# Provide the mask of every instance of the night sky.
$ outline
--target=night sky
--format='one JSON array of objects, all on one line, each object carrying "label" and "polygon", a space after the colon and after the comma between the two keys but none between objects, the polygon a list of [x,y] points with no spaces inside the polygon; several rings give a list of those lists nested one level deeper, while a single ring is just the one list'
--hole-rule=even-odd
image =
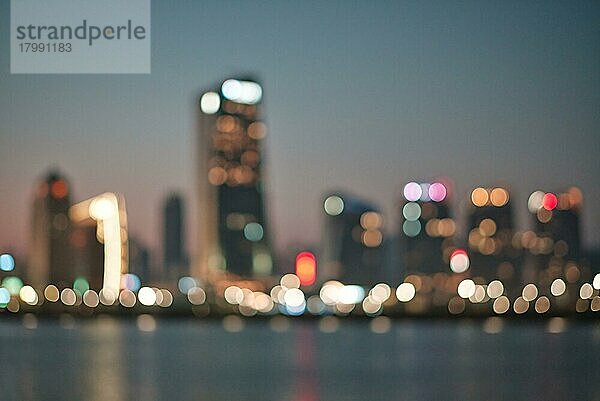
[{"label": "night sky", "polygon": [[461,2],[339,1],[315,2],[196,1],[152,2],[152,73],[148,75],[11,75],[9,55],[9,1],[0,3],[0,251],[12,250],[24,256],[28,240],[33,183],[54,166],[66,174],[72,185],[74,202],[108,190],[122,192],[127,200],[130,233],[152,248],[160,249],[161,206],[169,191],[182,191],[187,201],[189,237],[193,237],[195,176],[195,117],[198,95],[224,79],[249,72],[262,79],[267,126],[266,159],[269,214],[279,250],[294,242],[318,244],[322,221],[322,198],[331,189],[341,189],[373,201],[387,217],[387,233],[396,232],[397,211],[394,205],[405,182],[443,176],[453,178],[456,207],[474,186],[508,184],[516,207],[519,227],[528,226],[526,199],[536,189],[557,191],[576,184],[584,193],[583,232],[587,246],[600,245],[600,23],[600,1],[555,2]]}]

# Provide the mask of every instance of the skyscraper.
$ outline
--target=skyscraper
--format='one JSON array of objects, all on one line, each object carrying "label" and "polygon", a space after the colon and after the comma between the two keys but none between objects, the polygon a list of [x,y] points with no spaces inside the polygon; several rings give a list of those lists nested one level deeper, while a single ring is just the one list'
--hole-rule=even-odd
[{"label": "skyscraper", "polygon": [[171,194],[166,200],[164,207],[163,224],[164,222],[163,241],[163,249],[164,255],[163,262],[165,271],[164,272],[165,277],[176,280],[188,272],[184,270],[187,264],[184,248],[184,217],[183,200],[178,194]]},{"label": "skyscraper", "polygon": [[566,277],[568,281],[573,280],[573,273],[584,274],[583,266],[578,266],[581,256],[580,229],[579,225],[582,200],[582,192],[577,188],[573,187],[562,193],[556,193],[540,191],[533,192],[528,199],[528,208],[533,218],[533,231],[525,231],[520,237],[520,243],[524,249],[523,282],[541,282]]},{"label": "skyscraper", "polygon": [[71,285],[74,277],[71,248],[69,242],[71,227],[68,211],[71,204],[70,193],[70,187],[65,177],[59,171],[51,171],[46,178],[38,183],[35,190],[35,197],[33,205],[32,232],[29,253],[29,263],[28,280],[35,286],[41,287],[49,283],[61,286]]},{"label": "skyscraper", "polygon": [[528,201],[528,207],[534,218],[535,233],[538,237],[547,240],[539,242],[548,244],[546,253],[544,249],[539,249],[540,253],[534,249],[535,253],[548,254],[552,253],[561,258],[572,260],[577,260],[581,256],[580,229],[579,217],[583,197],[581,191],[575,187],[571,187],[566,192],[555,194],[550,192],[536,191],[531,194]]},{"label": "skyscraper", "polygon": [[272,270],[272,258],[269,244],[264,202],[264,168],[263,157],[266,129],[262,112],[262,87],[251,79],[227,79],[215,88],[204,93],[200,98],[198,148],[198,221],[199,229],[198,258],[194,264],[193,274],[203,277],[219,271],[246,277],[269,275]]},{"label": "skyscraper", "polygon": [[449,202],[448,185],[441,182],[424,183],[410,182],[403,187],[403,199],[400,204],[401,208],[401,223],[399,244],[401,252],[403,265],[407,273],[424,273],[429,274],[449,271],[447,260],[453,244],[453,239],[456,229],[456,225],[450,214]]},{"label": "skyscraper", "polygon": [[348,284],[373,284],[378,281],[385,278],[383,269],[384,263],[383,236],[382,232],[383,218],[374,206],[369,203],[348,194],[335,193],[326,197],[323,204],[325,216],[320,267],[317,272],[319,282],[336,279]]},{"label": "skyscraper", "polygon": [[467,215],[469,227],[468,238],[468,244],[470,251],[472,275],[483,277],[488,280],[499,278],[506,282],[519,277],[515,270],[518,265],[520,253],[513,243],[514,229],[512,204],[508,190],[501,187],[486,188],[478,187],[471,191]]}]

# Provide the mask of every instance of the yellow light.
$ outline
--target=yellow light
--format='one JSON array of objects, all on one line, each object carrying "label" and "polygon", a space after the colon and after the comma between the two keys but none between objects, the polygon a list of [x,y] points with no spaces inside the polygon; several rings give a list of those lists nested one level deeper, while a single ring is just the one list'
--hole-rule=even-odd
[{"label": "yellow light", "polygon": [[489,194],[487,190],[483,188],[479,187],[473,190],[471,194],[471,200],[473,204],[474,205],[478,207],[482,207],[486,205],[488,203],[489,199]]},{"label": "yellow light", "polygon": [[505,189],[501,188],[493,188],[490,194],[490,200],[493,206],[497,207],[501,207],[507,204],[509,200],[509,195],[507,191]]}]

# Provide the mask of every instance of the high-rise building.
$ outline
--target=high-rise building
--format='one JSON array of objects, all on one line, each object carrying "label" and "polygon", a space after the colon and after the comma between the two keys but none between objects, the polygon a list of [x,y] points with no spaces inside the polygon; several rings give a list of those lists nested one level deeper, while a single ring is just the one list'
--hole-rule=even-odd
[{"label": "high-rise building", "polygon": [[135,239],[130,237],[129,240],[129,273],[133,273],[139,277],[143,283],[151,283],[165,279],[165,277],[159,277],[158,279],[152,271],[150,261],[150,251],[141,243]]},{"label": "high-rise building", "polygon": [[335,279],[347,283],[369,285],[385,278],[383,269],[384,265],[383,232],[382,234],[383,217],[372,204],[347,194],[335,193],[326,197],[323,204],[325,214],[322,247],[317,274],[319,282]]},{"label": "high-rise building", "polygon": [[449,254],[453,249],[456,224],[450,213],[449,201],[448,184],[440,182],[425,183],[409,182],[403,188],[403,198],[400,204],[401,210],[399,244],[402,263],[407,274],[416,273],[431,274],[441,272],[449,272],[448,260]]},{"label": "high-rise building", "polygon": [[245,277],[257,277],[271,274],[273,262],[270,248],[264,201],[264,143],[266,132],[262,107],[262,88],[256,81],[248,79],[227,79],[215,88],[202,94],[199,104],[198,167],[198,227],[198,257],[194,264],[192,274],[204,277],[216,272],[225,272]]},{"label": "high-rise building", "polygon": [[184,217],[183,200],[178,194],[171,194],[165,202],[163,220],[164,225],[163,238],[163,248],[164,256],[163,260],[164,270],[164,278],[174,279],[176,280],[182,276],[187,274],[187,262],[184,249]]},{"label": "high-rise building", "polygon": [[549,192],[536,191],[531,194],[528,201],[528,208],[534,217],[534,231],[538,239],[531,248],[535,254],[552,254],[566,260],[578,260],[581,255],[580,226],[580,215],[582,200],[582,193],[577,187],[571,187],[567,191],[557,194]]},{"label": "high-rise building", "polygon": [[515,233],[513,221],[513,211],[509,191],[501,187],[485,188],[481,186],[471,190],[467,215],[469,229],[468,234],[468,245],[471,262],[471,275],[482,277],[489,281],[498,278],[505,282],[509,282],[513,279],[518,279],[519,274],[514,270],[520,266],[519,260],[520,250],[513,243]]},{"label": "high-rise building", "polygon": [[74,277],[71,249],[69,245],[69,240],[71,225],[68,215],[68,210],[71,204],[70,193],[70,187],[65,177],[57,171],[52,171],[36,186],[32,220],[32,232],[29,253],[29,263],[28,280],[35,286],[41,287],[51,283],[60,286],[72,285]]}]

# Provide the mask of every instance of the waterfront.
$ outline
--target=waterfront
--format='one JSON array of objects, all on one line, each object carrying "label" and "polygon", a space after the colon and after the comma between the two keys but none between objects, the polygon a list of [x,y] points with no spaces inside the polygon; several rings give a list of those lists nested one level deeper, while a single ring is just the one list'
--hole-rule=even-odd
[{"label": "waterfront", "polygon": [[379,319],[358,321],[338,319],[302,321],[281,317],[259,321],[231,316],[223,320],[156,318],[146,315],[136,319],[101,316],[95,319],[75,320],[67,314],[58,319],[45,319],[26,314],[22,319],[0,320],[0,385],[3,400],[209,400],[454,400],[600,400],[597,384],[600,380],[600,322],[557,319],[533,322],[512,321],[496,317],[488,320],[425,321]]}]

